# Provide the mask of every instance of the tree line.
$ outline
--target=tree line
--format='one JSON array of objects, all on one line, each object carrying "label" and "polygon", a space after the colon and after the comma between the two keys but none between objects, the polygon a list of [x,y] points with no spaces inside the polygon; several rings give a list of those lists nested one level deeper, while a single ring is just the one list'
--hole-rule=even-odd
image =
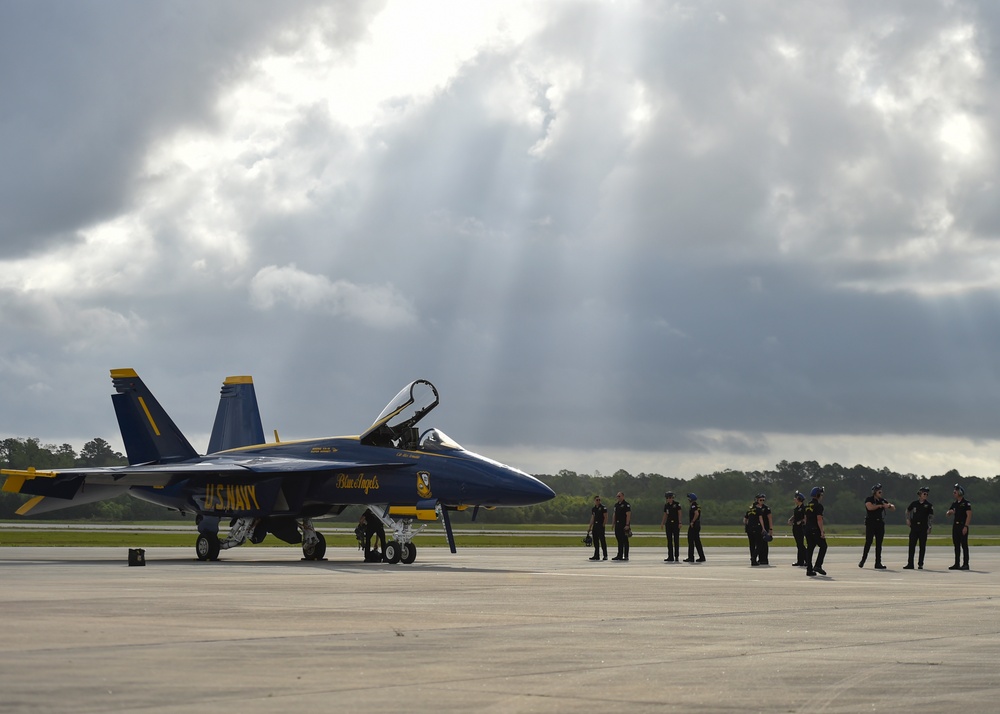
[{"label": "tree line", "polygon": [[[122,453],[113,450],[108,442],[100,437],[86,443],[78,454],[70,444],[54,445],[43,445],[38,438],[8,438],[0,441],[0,468],[11,469],[24,469],[34,467],[40,470],[80,467],[101,467],[127,465],[127,459]],[[34,517],[52,520],[135,521],[144,520],[184,520],[180,514],[149,503],[124,495],[110,500],[80,505]],[[31,497],[0,491],[0,519],[15,519],[17,509]]]},{"label": "tree line", "polygon": [[928,477],[860,465],[845,467],[837,463],[822,465],[815,461],[780,461],[773,470],[745,471],[726,469],[685,479],[652,473],[631,474],[622,469],[610,476],[584,474],[563,470],[554,475],[537,475],[558,494],[549,502],[519,509],[497,509],[479,517],[490,522],[557,523],[587,523],[595,494],[609,507],[620,490],[632,506],[632,523],[658,525],[662,517],[665,491],[674,491],[676,500],[686,506],[688,492],[697,494],[705,525],[742,527],[742,517],[757,493],[766,493],[778,527],[783,527],[793,508],[793,497],[797,490],[807,496],[814,486],[824,486],[825,521],[831,525],[861,525],[865,516],[864,501],[877,483],[883,485],[884,497],[898,507],[896,511],[886,511],[888,525],[905,525],[905,507],[916,498],[917,489],[925,486],[931,489],[930,499],[935,505],[936,524],[946,523],[945,513],[952,502],[954,484],[961,484],[973,506],[973,524],[1000,524],[1000,475],[989,478],[964,477],[956,470]]},{"label": "tree line", "polygon": [[[961,476],[957,470],[928,477],[863,466],[821,465],[814,461],[779,462],[773,470],[753,471],[724,470],[685,479],[652,473],[633,475],[622,469],[609,476],[562,470],[553,475],[536,475],[556,492],[556,498],[542,504],[521,508],[481,510],[477,522],[503,524],[587,524],[594,496],[599,494],[609,507],[620,490],[632,506],[634,524],[659,525],[666,491],[673,491],[678,501],[686,505],[686,493],[697,493],[705,524],[740,527],[745,510],[758,492],[766,493],[778,526],[783,526],[791,512],[793,495],[797,490],[807,495],[814,486],[825,487],[825,517],[830,525],[861,525],[865,514],[863,503],[875,484],[882,484],[885,498],[897,505],[897,511],[886,511],[886,522],[892,526],[905,524],[905,507],[914,499],[920,486],[930,487],[938,524],[946,522],[944,514],[952,500],[952,487],[960,482],[973,506],[973,524],[1000,524],[1000,475],[987,478]],[[127,464],[127,459],[100,437],[86,443],[78,454],[69,444],[43,445],[36,438],[11,438],[0,441],[0,467],[16,469],[114,466]],[[123,495],[113,500],[76,506],[41,516],[50,519],[116,521],[185,519],[178,513]],[[0,519],[17,518],[15,511],[28,499],[23,495],[0,492]],[[467,516],[456,514],[452,519],[462,523]]]}]

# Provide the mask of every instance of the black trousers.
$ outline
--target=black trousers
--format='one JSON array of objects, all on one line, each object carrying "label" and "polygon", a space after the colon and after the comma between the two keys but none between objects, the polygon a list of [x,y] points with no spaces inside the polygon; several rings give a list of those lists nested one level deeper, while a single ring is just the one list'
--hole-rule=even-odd
[{"label": "black trousers", "polygon": [[[963,534],[963,525],[954,524],[952,533],[955,555],[955,565],[968,565],[969,559],[968,532]],[[960,555],[963,557],[961,564],[960,562]]]},{"label": "black trousers", "polygon": [[919,557],[918,564],[922,567],[924,563],[928,533],[927,526],[911,526],[909,534],[908,557],[907,565],[914,566],[914,557],[917,544],[919,543]]},{"label": "black trousers", "polygon": [[769,564],[769,546],[767,540],[766,541],[764,531],[758,532],[758,545],[757,547],[758,563],[766,565]]},{"label": "black trousers", "polygon": [[[364,556],[366,563],[372,556],[372,552],[376,549],[383,553],[385,549],[386,537],[384,528],[380,527],[371,528],[367,526],[365,530],[364,544],[363,548]],[[373,550],[373,540],[375,543],[375,547]]]},{"label": "black trousers", "polygon": [[794,525],[793,523],[792,531],[797,550],[797,558],[796,563],[802,565],[806,563],[807,555],[807,549],[805,543],[804,525]]},{"label": "black trousers", "polygon": [[616,525],[615,530],[615,535],[618,549],[617,554],[617,559],[628,559],[629,555],[629,539],[626,534],[625,527]]},{"label": "black trousers", "polygon": [[665,528],[668,550],[668,559],[676,560],[680,560],[679,555],[680,554],[679,547],[679,524],[673,524],[667,523]]},{"label": "black trousers", "polygon": [[600,557],[602,549],[604,559],[607,559],[608,552],[605,531],[603,527],[599,529],[595,528],[592,531],[592,536],[595,550],[594,555],[595,558]]},{"label": "black trousers", "polygon": [[876,565],[882,565],[881,554],[885,531],[885,526],[884,521],[877,521],[873,523],[866,523],[866,537],[865,544],[861,561],[864,563],[868,556],[873,540],[875,543],[875,557]]},{"label": "black trousers", "polygon": [[687,531],[688,549],[688,560],[694,560],[694,554],[696,549],[700,560],[705,560],[704,552],[700,537],[701,525],[689,526]]},{"label": "black trousers", "polygon": [[[820,536],[820,531],[806,531],[807,553],[806,565],[809,571],[821,568],[824,561],[827,550],[827,543],[825,538]],[[814,563],[813,559],[813,553],[818,550],[818,554]]]},{"label": "black trousers", "polygon": [[747,531],[746,533],[747,537],[751,563],[756,564],[758,563],[760,538],[760,533],[755,531]]}]

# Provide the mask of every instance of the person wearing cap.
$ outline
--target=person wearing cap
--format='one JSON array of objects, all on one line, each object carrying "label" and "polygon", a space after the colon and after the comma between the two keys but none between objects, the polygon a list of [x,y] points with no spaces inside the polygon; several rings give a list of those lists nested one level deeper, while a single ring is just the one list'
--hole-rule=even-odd
[{"label": "person wearing cap", "polygon": [[906,514],[906,522],[910,529],[909,533],[908,560],[903,569],[914,569],[914,557],[917,544],[919,543],[919,554],[918,565],[919,569],[923,569],[928,534],[930,533],[933,516],[933,506],[929,500],[929,488],[922,487],[917,492],[918,498],[907,507]]},{"label": "person wearing cap", "polygon": [[875,545],[875,569],[883,570],[887,569],[881,558],[885,529],[884,514],[886,510],[895,510],[895,506],[882,497],[882,484],[876,484],[872,489],[872,495],[865,499],[866,516],[865,520],[866,538],[862,557],[858,566],[863,569],[874,539]]},{"label": "person wearing cap", "polygon": [[666,501],[663,510],[663,517],[660,526],[665,528],[668,550],[668,556],[663,562],[680,562],[679,537],[682,515],[682,506],[675,501],[673,492],[668,491],[664,494]]},{"label": "person wearing cap", "polygon": [[[824,510],[822,502],[824,494],[824,488],[819,486],[812,489],[810,502],[805,506],[805,533],[807,545],[807,557],[806,562],[807,576],[813,577],[817,574],[826,575],[826,571],[822,567],[827,549],[823,514]],[[818,548],[818,554],[814,563],[813,554]]]},{"label": "person wearing cap", "polygon": [[631,505],[625,500],[623,492],[619,491],[616,496],[617,501],[614,506],[613,519],[613,524],[618,548],[617,555],[611,559],[617,561],[629,561],[629,538],[631,534],[630,524],[631,514]]},{"label": "person wearing cap", "polygon": [[[968,537],[972,516],[972,505],[965,497],[964,488],[956,483],[953,493],[955,500],[945,515],[954,516],[952,535],[955,554],[955,560],[954,565],[948,568],[952,570],[969,570],[969,554]],[[960,566],[960,556],[963,558]]]},{"label": "person wearing cap", "polygon": [[[689,501],[689,514],[687,534],[688,548],[688,556],[683,562],[696,562],[700,563],[706,560],[700,537],[701,523],[701,508],[697,501],[697,495],[693,493],[688,493],[687,497]],[[693,557],[696,549],[699,556],[697,560]]]},{"label": "person wearing cap", "polygon": [[595,496],[590,521],[588,525],[588,535],[592,535],[595,550],[593,556],[589,560],[596,561],[601,560],[601,552],[603,549],[603,561],[608,559],[606,536],[605,535],[608,513],[608,509],[602,504],[600,496]]},{"label": "person wearing cap", "polygon": [[762,536],[764,528],[764,521],[758,509],[758,500],[755,499],[750,505],[743,518],[743,523],[747,537],[750,556],[751,566],[758,566],[761,549],[764,544]]},{"label": "person wearing cap", "polygon": [[769,543],[773,538],[773,515],[771,509],[766,505],[766,493],[758,493],[756,497],[756,510],[761,519],[762,528],[758,545],[758,561],[760,565],[769,565]]},{"label": "person wearing cap", "polygon": [[796,562],[792,566],[801,567],[806,566],[805,523],[805,496],[800,492],[796,492],[793,501],[794,504],[792,516],[788,519],[788,524],[792,526],[792,533],[796,544],[797,552]]}]

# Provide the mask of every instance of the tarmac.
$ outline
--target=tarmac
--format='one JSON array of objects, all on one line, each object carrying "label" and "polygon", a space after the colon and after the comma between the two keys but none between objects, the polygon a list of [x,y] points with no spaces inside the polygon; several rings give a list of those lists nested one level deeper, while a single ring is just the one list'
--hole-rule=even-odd
[{"label": "tarmac", "polygon": [[903,570],[905,548],[886,548],[887,571],[857,568],[860,548],[830,548],[825,566],[829,576],[808,579],[789,548],[772,548],[770,567],[751,567],[745,548],[708,548],[706,564],[664,563],[665,548],[633,548],[629,562],[589,562],[590,550],[579,548],[464,548],[454,555],[443,548],[422,548],[414,565],[364,564],[355,549],[332,548],[324,562],[302,562],[297,548],[242,548],[223,552],[220,562],[197,562],[191,548],[147,548],[145,567],[129,567],[124,548],[0,548],[0,712],[84,712],[299,711],[392,712],[757,712],[995,712],[1000,710],[1000,611],[1000,547],[973,547],[970,571],[949,571],[951,548],[930,548],[924,570]]}]

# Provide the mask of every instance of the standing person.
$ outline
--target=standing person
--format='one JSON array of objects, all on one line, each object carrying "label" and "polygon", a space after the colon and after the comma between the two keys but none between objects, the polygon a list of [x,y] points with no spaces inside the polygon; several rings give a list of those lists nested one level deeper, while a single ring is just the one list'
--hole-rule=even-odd
[{"label": "standing person", "polygon": [[[386,540],[386,536],[383,524],[370,508],[365,510],[359,520],[359,524],[363,529],[363,538],[364,562],[382,562]],[[373,538],[376,544],[373,549],[372,545]]]},{"label": "standing person", "polygon": [[631,514],[631,505],[626,501],[622,492],[618,492],[616,496],[617,501],[614,507],[613,521],[618,550],[617,555],[611,560],[620,561],[629,561],[629,538],[631,534],[630,524]]},{"label": "standing person", "polygon": [[[688,493],[687,497],[689,501],[689,515],[687,535],[688,545],[688,557],[683,561],[686,562],[705,562],[704,552],[700,537],[701,523],[701,508],[697,501],[697,495],[693,493]],[[694,553],[696,549],[699,556],[697,561],[694,558]]]},{"label": "standing person", "polygon": [[751,566],[758,566],[761,540],[764,524],[760,514],[757,508],[757,502],[755,499],[750,505],[743,518],[743,522],[748,542],[748,546],[750,555]]},{"label": "standing person", "polygon": [[668,550],[668,556],[663,562],[680,562],[679,539],[679,535],[682,517],[682,506],[674,500],[674,493],[668,490],[665,494],[666,502],[663,509],[664,513],[660,526],[665,528]]},{"label": "standing person", "polygon": [[930,532],[933,515],[933,506],[929,501],[929,488],[921,487],[918,491],[918,500],[911,502],[906,511],[906,522],[910,529],[909,534],[908,560],[903,569],[914,569],[914,556],[917,543],[919,543],[919,558],[918,563],[919,569],[923,569],[927,541],[927,537]]},{"label": "standing person", "polygon": [[865,520],[866,538],[862,557],[858,566],[863,569],[874,538],[875,544],[875,563],[874,568],[881,570],[888,569],[882,564],[881,554],[885,531],[884,514],[885,510],[895,510],[895,506],[882,497],[882,484],[876,484],[872,489],[872,495],[865,500],[866,516]]},{"label": "standing person", "polygon": [[788,519],[788,523],[792,526],[792,533],[796,544],[797,552],[797,558],[793,566],[806,566],[805,525],[805,496],[800,492],[796,492],[793,501],[794,504],[792,516]]},{"label": "standing person", "polygon": [[[817,486],[812,489],[810,502],[805,508],[805,534],[808,547],[806,560],[807,576],[814,576],[818,573],[824,575],[828,574],[822,567],[827,549],[823,514],[824,508],[821,502],[824,496],[824,488]],[[814,564],[813,553],[818,547],[818,555]]]},{"label": "standing person", "polygon": [[773,515],[771,509],[766,504],[766,493],[758,493],[756,499],[756,510],[761,519],[762,529],[759,536],[758,547],[758,563],[761,565],[769,565],[769,543],[773,538]]},{"label": "standing person", "polygon": [[[972,504],[965,497],[964,489],[959,484],[955,484],[953,495],[955,500],[945,515],[954,516],[952,535],[955,553],[955,560],[954,565],[948,568],[952,570],[969,570],[969,554],[968,537],[972,516]],[[959,564],[961,555],[963,559],[961,565]]]},{"label": "standing person", "polygon": [[588,534],[593,534],[594,554],[589,560],[596,561],[601,560],[601,550],[603,550],[603,561],[608,559],[605,531],[608,514],[608,509],[602,504],[600,496],[595,496],[590,521],[588,525]]}]

